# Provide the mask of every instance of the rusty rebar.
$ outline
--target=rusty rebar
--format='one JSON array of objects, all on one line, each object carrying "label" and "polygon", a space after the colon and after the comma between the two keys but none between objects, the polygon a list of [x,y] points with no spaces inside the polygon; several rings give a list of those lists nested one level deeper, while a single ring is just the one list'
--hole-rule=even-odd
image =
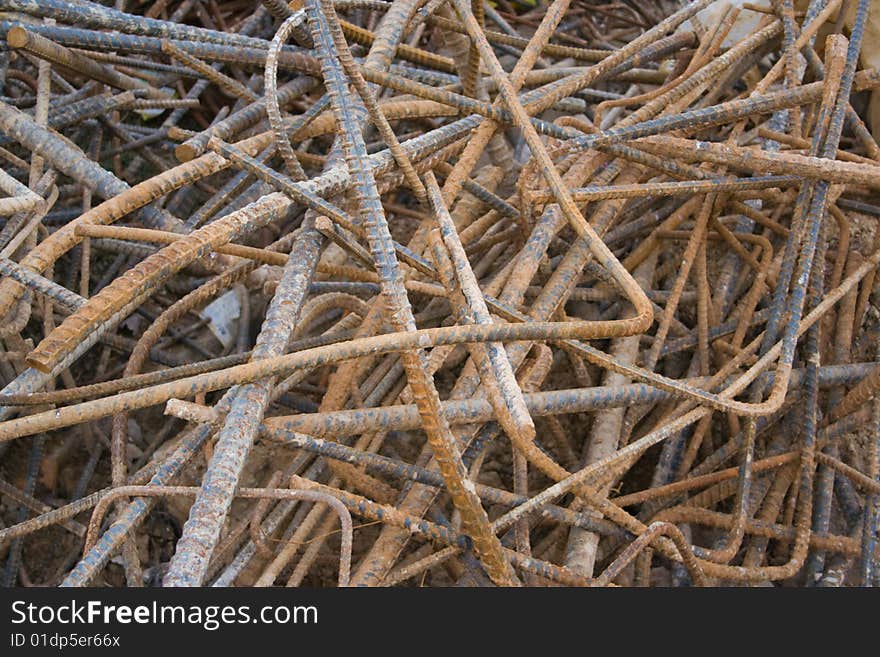
[{"label": "rusty rebar", "polygon": [[0,31],[10,55],[0,67],[0,482],[4,584],[169,586],[240,585],[574,585],[875,584],[878,500],[876,270],[880,263],[877,71],[869,66],[867,29],[880,15],[872,2],[774,0],[767,8],[713,3],[604,3],[543,2],[536,10],[475,0],[307,0],[301,7],[279,1],[118,3],[119,10],[84,0],[0,0]]}]

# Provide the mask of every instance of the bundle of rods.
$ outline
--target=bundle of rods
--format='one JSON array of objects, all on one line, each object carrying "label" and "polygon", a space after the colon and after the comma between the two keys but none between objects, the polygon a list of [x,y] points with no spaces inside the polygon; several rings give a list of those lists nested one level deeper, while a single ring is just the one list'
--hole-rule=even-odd
[{"label": "bundle of rods", "polygon": [[880,259],[880,148],[871,133],[872,94],[880,82],[865,53],[880,13],[868,0],[693,1],[277,0],[0,0],[0,581],[8,586],[869,586],[877,583],[879,319],[872,292]]}]

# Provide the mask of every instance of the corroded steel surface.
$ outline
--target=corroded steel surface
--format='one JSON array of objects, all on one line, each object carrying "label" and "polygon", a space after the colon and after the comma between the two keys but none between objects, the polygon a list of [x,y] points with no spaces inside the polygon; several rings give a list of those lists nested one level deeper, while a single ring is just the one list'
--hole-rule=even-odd
[{"label": "corroded steel surface", "polygon": [[742,3],[542,0],[533,8],[503,0],[118,1],[114,9],[85,0],[0,0],[0,384],[0,579],[5,585],[340,586],[872,585],[876,582],[880,433],[880,317],[872,296],[880,256],[879,81],[866,28],[880,18],[869,0]]}]

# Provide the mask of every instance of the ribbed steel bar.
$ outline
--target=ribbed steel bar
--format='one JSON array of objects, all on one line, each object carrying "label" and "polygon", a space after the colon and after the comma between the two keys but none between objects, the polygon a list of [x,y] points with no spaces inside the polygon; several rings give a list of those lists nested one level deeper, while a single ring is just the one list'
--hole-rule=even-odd
[{"label": "ribbed steel bar", "polygon": [[[869,65],[879,9],[866,0],[776,0],[765,4],[540,1],[538,6],[470,0],[345,0],[116,3],[0,0],[0,192],[0,487],[4,584],[135,586],[618,585],[870,585],[876,582],[877,473],[876,417],[878,382],[874,284],[880,256],[877,216],[880,73]],[[365,522],[343,527],[324,502]],[[88,530],[81,514],[96,509]]]}]

